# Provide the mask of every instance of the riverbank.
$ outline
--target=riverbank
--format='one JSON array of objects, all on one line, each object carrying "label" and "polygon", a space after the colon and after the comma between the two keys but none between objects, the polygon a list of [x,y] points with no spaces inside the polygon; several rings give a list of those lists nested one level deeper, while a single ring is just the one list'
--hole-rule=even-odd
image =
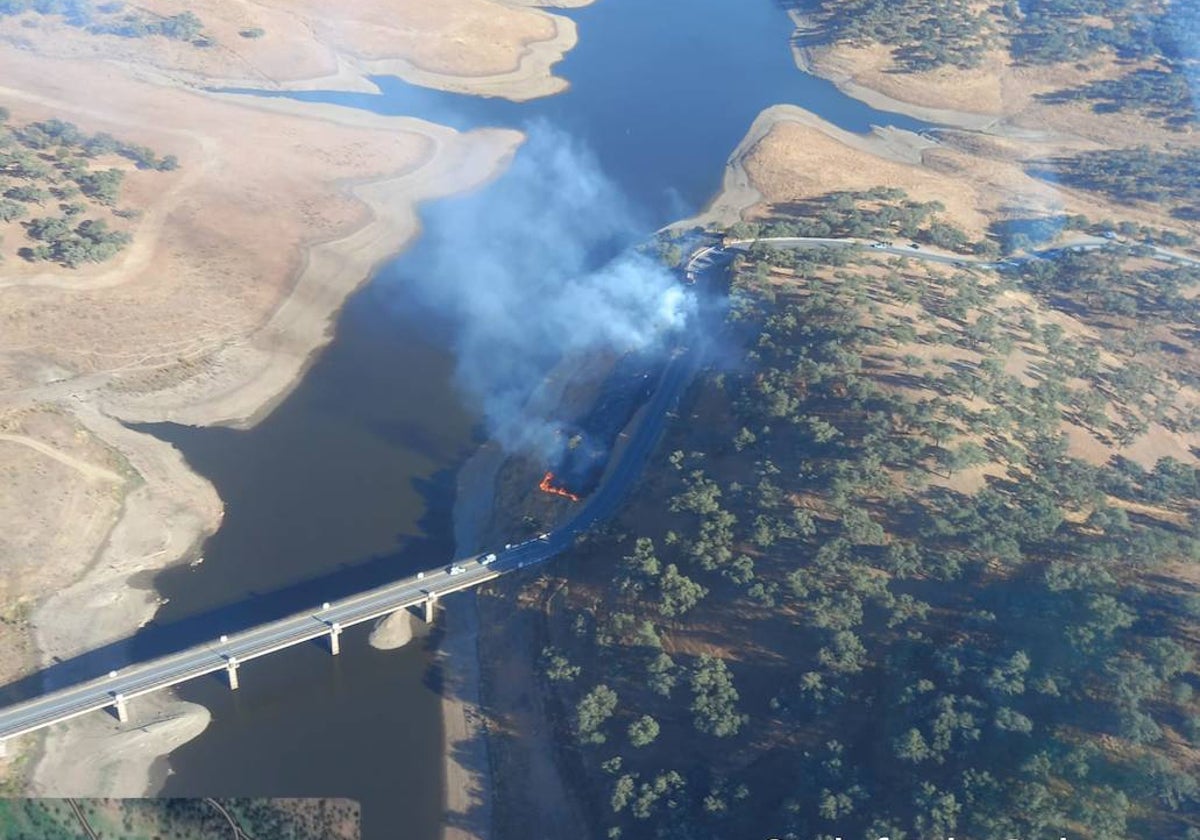
[{"label": "riverbank", "polygon": [[[61,440],[14,434],[5,442],[32,463],[3,489],[0,512],[18,522],[34,499],[49,511],[24,526],[29,542],[51,553],[55,573],[7,595],[6,613],[29,615],[26,631],[36,642],[38,660],[10,655],[5,672],[10,678],[129,636],[153,617],[161,602],[144,584],[169,565],[196,559],[198,545],[219,527],[223,508],[210,483],[191,471],[173,447],[124,427],[121,422],[170,420],[197,425],[253,425],[289,393],[331,335],[332,323],[346,297],[419,234],[418,203],[480,186],[505,168],[523,137],[513,130],[458,131],[421,121],[332,106],[204,93],[155,68],[5,48],[5,91],[15,123],[56,117],[178,156],[181,168],[168,188],[128,196],[140,209],[131,247],[111,264],[67,272],[26,264],[7,265],[0,302],[14,353],[0,354],[0,426],[8,427],[33,411],[64,419],[63,427],[93,442],[72,454],[70,434],[60,431]],[[27,786],[43,795],[149,795],[161,781],[161,757],[203,730],[208,712],[172,704],[166,695],[130,704],[134,720],[152,723],[124,733],[102,715],[90,716],[25,739],[9,750],[7,769],[33,764]],[[104,109],[85,95],[97,83],[106,86]],[[22,560],[16,544],[0,558],[7,569]]]},{"label": "riverbank", "polygon": [[[864,191],[881,185],[903,189],[913,200],[941,202],[943,218],[976,239],[994,235],[998,225],[1014,218],[1078,214],[1094,220],[1119,217],[1160,228],[1193,227],[1170,215],[1169,209],[1153,205],[1123,205],[1096,193],[1052,183],[1031,174],[1027,163],[1096,148],[1092,139],[1053,130],[1031,132],[1002,120],[978,130],[943,129],[930,136],[897,129],[876,127],[868,134],[849,133],[805,109],[790,105],[778,105],[762,110],[729,159],[720,191],[700,215],[671,226],[680,229],[696,225],[726,227],[740,221],[771,220],[781,207],[783,216],[797,203],[839,191]],[[895,109],[920,118],[920,108]]]},{"label": "riverbank", "polygon": [[[913,169],[920,166],[925,150],[937,147],[936,142],[907,131],[888,128],[877,128],[865,135],[848,132],[804,109],[790,105],[777,105],[766,109],[758,115],[729,157],[720,189],[700,214],[671,226],[678,229],[696,226],[727,227],[740,221],[746,213],[778,199],[779,190],[761,171],[755,172],[763,154],[773,154],[781,132],[794,125],[804,134],[803,142],[789,142],[786,147],[809,150],[816,159],[810,164],[799,169],[814,180],[813,191],[844,188],[845,156],[857,156],[852,165],[859,166],[868,158],[873,166]],[[874,170],[862,173],[867,178],[876,177]],[[887,178],[878,183],[891,183]]]},{"label": "riverbank", "polygon": [[[273,90],[330,90],[371,92],[378,90],[369,77],[393,75],[415,84],[477,95],[502,96],[519,102],[564,91],[567,83],[551,69],[577,43],[574,21],[545,9],[584,6],[591,0],[443,0],[437,3],[414,2],[397,5],[386,0],[361,0],[352,4],[331,4],[314,1],[253,0],[235,4],[213,0],[202,0],[188,7],[200,23],[205,47],[198,50],[191,39],[99,35],[73,25],[54,13],[0,16],[0,43],[7,41],[53,59],[109,61],[138,77],[202,88],[251,88]],[[179,12],[173,0],[146,0],[138,7],[162,19]]]},{"label": "riverbank", "polygon": [[[44,601],[32,615],[38,647],[45,665],[128,635],[152,617],[160,604],[154,593],[136,584],[162,568],[194,556],[194,548],[220,525],[221,503],[211,485],[188,468],[174,448],[150,436],[133,432],[115,420],[168,418],[196,424],[227,422],[253,423],[282,399],[303,374],[310,360],[330,338],[329,327],[345,297],[369,277],[376,265],[413,239],[417,231],[414,203],[445,191],[470,188],[492,176],[505,163],[516,138],[511,134],[489,153],[443,142],[426,165],[396,178],[353,186],[355,194],[372,206],[371,221],[344,239],[312,245],[292,292],[253,340],[231,349],[237,356],[221,360],[222,377],[117,399],[107,394],[98,407],[79,400],[72,408],[87,428],[120,453],[135,477],[126,489],[122,512],[95,561],[78,579]],[[136,719],[173,722],[129,731],[98,715],[70,722],[46,736],[30,785],[42,795],[151,795],[155,790],[152,774],[159,758],[204,730],[208,713],[199,708],[174,708],[161,697],[149,712],[140,699],[132,704]],[[431,129],[430,137],[442,141],[453,133]]]},{"label": "riverbank", "polygon": [[[455,594],[448,605],[439,611],[437,620],[444,624],[437,660],[442,677],[443,763],[443,840],[487,840],[490,834],[493,789],[486,727],[483,719],[480,691],[479,628],[478,595],[472,590]],[[497,444],[489,442],[480,448],[459,470],[454,512],[455,557],[465,556],[483,549],[491,527],[497,475],[506,457]]]},{"label": "riverbank", "polygon": [[[491,835],[497,785],[493,738],[511,735],[510,700],[539,691],[531,661],[521,658],[522,644],[511,646],[514,657],[501,666],[504,686],[497,685],[495,661],[481,661],[480,646],[504,635],[511,624],[495,616],[495,602],[512,597],[524,586],[518,577],[508,577],[490,584],[488,593],[465,592],[455,594],[437,616],[445,627],[436,659],[442,678],[444,813],[443,840],[487,840]],[[455,556],[466,556],[516,538],[522,512],[535,514],[540,527],[553,527],[552,517],[564,514],[561,500],[551,499],[536,489],[538,477],[528,472],[534,466],[504,451],[490,440],[473,454],[458,472],[454,512]],[[532,394],[528,410],[534,415],[568,417],[585,412],[598,395],[598,388],[614,359],[602,356],[563,359]],[[566,795],[560,786],[552,784],[554,747],[547,728],[530,740],[542,794],[539,814],[562,812]],[[521,491],[511,491],[515,472],[520,474]],[[570,817],[561,816],[553,824],[561,828]],[[492,616],[486,626],[481,625],[481,615]]]},{"label": "riverbank", "polygon": [[[280,4],[261,0],[242,10],[213,9],[227,18],[216,18],[216,26],[234,33],[247,27],[263,29],[269,36],[239,44],[239,51],[253,58],[256,73],[239,73],[239,64],[231,62],[224,69],[224,86],[290,90],[377,91],[371,76],[395,76],[413,84],[452,92],[524,101],[565,91],[568,83],[553,74],[553,68],[578,42],[574,21],[543,9],[585,6],[592,0],[449,0],[436,4],[405,4],[399,7],[381,0],[370,0],[348,9],[314,1]],[[308,65],[297,66],[292,59],[296,41],[315,36],[328,51],[324,54],[313,53]],[[209,82],[216,76],[210,67],[203,76]],[[270,32],[287,32],[284,38],[271,38]]]}]

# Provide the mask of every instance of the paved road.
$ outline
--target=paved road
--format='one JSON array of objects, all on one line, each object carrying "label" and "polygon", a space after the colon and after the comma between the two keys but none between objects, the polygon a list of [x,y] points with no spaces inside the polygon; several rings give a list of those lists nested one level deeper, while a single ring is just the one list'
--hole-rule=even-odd
[{"label": "paved road", "polygon": [[[444,595],[497,576],[499,561],[492,565],[481,564],[479,556],[456,562],[463,572],[451,575],[446,566],[355,596],[222,638],[217,627],[212,642],[127,668],[0,710],[0,740],[115,704],[117,694],[127,700],[187,680],[226,669],[231,659],[239,663],[329,634],[334,622],[345,628],[427,600],[429,594]],[[503,553],[506,564],[529,551],[524,545]]]},{"label": "paved road", "polygon": [[113,705],[119,694],[125,701],[193,678],[226,670],[231,660],[239,664],[291,646],[329,635],[335,623],[344,628],[425,602],[431,595],[442,596],[547,560],[571,545],[576,537],[598,521],[612,515],[632,483],[637,479],[671,412],[700,363],[700,350],[689,346],[679,347],[664,367],[658,386],[647,404],[643,419],[609,468],[600,486],[560,528],[519,543],[494,549],[494,560],[483,562],[489,555],[476,555],[361,594],[224,637],[216,627],[211,642],[139,664],[0,710],[0,741]]},{"label": "paved road", "polygon": [[[140,664],[0,710],[0,741],[112,705],[117,695],[128,699],[226,668],[232,659],[239,663],[326,635],[334,623],[346,628],[425,601],[431,595],[440,596],[484,582],[505,573],[543,562],[570,546],[576,537],[601,520],[610,516],[641,471],[670,414],[702,359],[696,346],[680,346],[666,366],[639,425],[597,489],[563,525],[548,534],[494,551],[495,561],[485,564],[479,555],[454,562],[455,574],[443,567],[311,610],[170,655]],[[784,237],[735,241],[699,248],[684,264],[688,280],[695,280],[696,272],[731,259],[734,251],[748,250],[755,242],[774,247],[866,247],[880,252],[941,263],[994,268],[1015,265],[1016,261],[994,262],[854,239]],[[1164,257],[1198,266],[1200,262],[1181,254],[1156,248]],[[1102,248],[1108,240],[1082,242],[1068,247],[1083,249]]]},{"label": "paved road", "polygon": [[1179,252],[1157,246],[1152,246],[1119,237],[1100,237],[1083,235],[1075,238],[1067,243],[1033,252],[1029,256],[996,261],[984,260],[966,255],[959,255],[931,249],[926,246],[917,247],[882,244],[878,241],[854,238],[790,237],[766,237],[754,239],[726,240],[723,245],[710,245],[699,249],[691,255],[685,263],[685,274],[689,282],[693,282],[697,272],[730,259],[733,251],[747,252],[755,243],[780,248],[864,248],[879,253],[962,267],[973,267],[1002,270],[1032,259],[1051,259],[1063,251],[1084,251],[1097,250],[1113,245],[1146,248],[1163,259],[1200,268],[1200,260]]},{"label": "paved road", "polygon": [[732,251],[748,251],[755,243],[780,248],[863,248],[880,253],[919,259],[942,264],[994,268],[1001,263],[975,259],[969,256],[959,255],[931,249],[926,246],[896,245],[882,244],[878,241],[854,238],[792,237],[766,237],[757,239],[727,240],[723,246],[709,246],[693,255],[693,260],[698,257],[703,260],[709,253],[717,254]]}]

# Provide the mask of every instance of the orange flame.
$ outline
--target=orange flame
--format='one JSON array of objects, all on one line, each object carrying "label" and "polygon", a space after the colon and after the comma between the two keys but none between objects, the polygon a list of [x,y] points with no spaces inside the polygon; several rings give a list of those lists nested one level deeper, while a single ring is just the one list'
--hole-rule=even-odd
[{"label": "orange flame", "polygon": [[539,484],[539,490],[546,493],[563,497],[575,502],[580,501],[580,497],[563,488],[557,487],[553,485],[554,477],[553,472],[547,471]]}]

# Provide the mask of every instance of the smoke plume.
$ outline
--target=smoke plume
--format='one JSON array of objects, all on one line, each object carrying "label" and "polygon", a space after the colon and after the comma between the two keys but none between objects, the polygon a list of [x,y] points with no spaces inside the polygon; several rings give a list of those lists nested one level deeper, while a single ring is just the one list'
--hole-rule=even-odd
[{"label": "smoke plume", "polygon": [[[671,273],[654,260],[625,248],[644,234],[631,207],[585,147],[544,123],[528,127],[528,138],[507,173],[476,195],[438,204],[426,215],[428,255],[415,281],[420,294],[438,310],[451,316],[457,333],[458,383],[483,410],[490,435],[508,450],[553,457],[560,447],[554,417],[533,416],[528,401],[557,360],[565,354],[664,350],[670,332],[684,324],[693,302]],[[597,261],[618,253],[597,269]]]}]

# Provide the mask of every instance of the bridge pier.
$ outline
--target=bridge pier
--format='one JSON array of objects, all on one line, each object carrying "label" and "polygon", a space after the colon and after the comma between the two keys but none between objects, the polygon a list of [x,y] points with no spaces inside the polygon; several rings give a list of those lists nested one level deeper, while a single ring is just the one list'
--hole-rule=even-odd
[{"label": "bridge pier", "polygon": [[424,601],[424,620],[428,625],[434,622],[434,613],[437,599],[437,595],[431,592]]},{"label": "bridge pier", "polygon": [[340,653],[339,638],[342,631],[341,625],[337,622],[330,622],[330,642],[331,654],[336,656]]},{"label": "bridge pier", "polygon": [[113,694],[114,700],[114,706],[118,721],[123,723],[128,721],[128,712],[125,698],[122,693],[117,692]]},{"label": "bridge pier", "polygon": [[227,673],[229,685],[231,690],[237,690],[239,686],[237,671],[239,664],[236,656],[231,655],[227,657]]}]

